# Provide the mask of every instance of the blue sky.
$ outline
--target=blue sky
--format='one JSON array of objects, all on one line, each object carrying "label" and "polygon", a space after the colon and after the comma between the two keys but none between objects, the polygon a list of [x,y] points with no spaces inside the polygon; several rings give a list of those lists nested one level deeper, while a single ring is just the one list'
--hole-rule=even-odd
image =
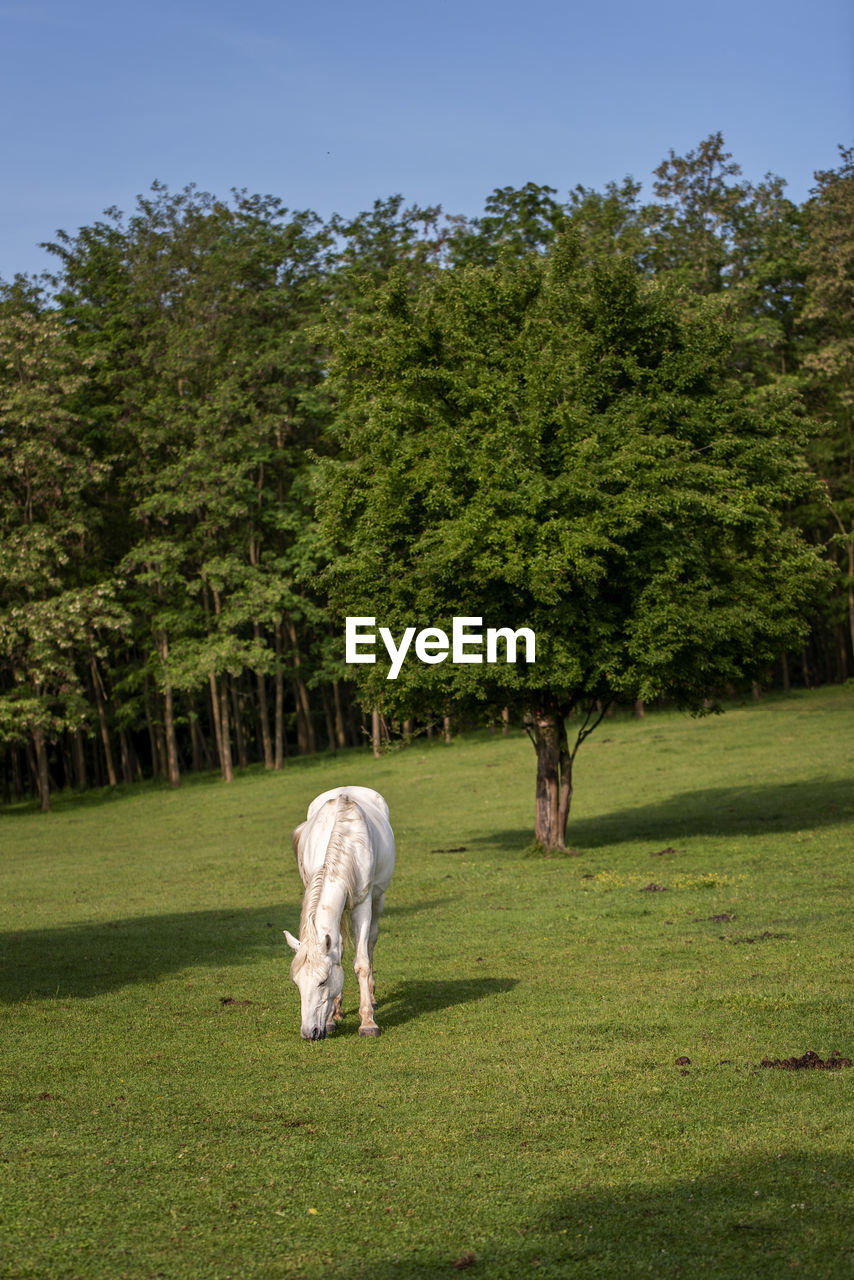
[{"label": "blue sky", "polygon": [[190,182],[221,195],[233,187],[277,195],[291,208],[352,214],[397,191],[410,202],[441,203],[448,213],[478,214],[493,187],[548,183],[563,196],[578,183],[597,189],[628,174],[645,183],[671,148],[681,155],[717,129],[749,179],[773,171],[787,178],[792,199],[806,199],[814,170],[837,165],[837,144],[854,142],[854,9],[849,0],[721,0],[715,5],[656,0],[644,4],[618,0],[529,0],[528,4],[458,0],[301,4],[288,0],[103,2],[99,0],[0,0],[0,38],[3,47],[0,233],[0,277],[40,270],[50,262],[37,242],[94,221],[111,204],[127,211],[156,178],[175,190]]}]

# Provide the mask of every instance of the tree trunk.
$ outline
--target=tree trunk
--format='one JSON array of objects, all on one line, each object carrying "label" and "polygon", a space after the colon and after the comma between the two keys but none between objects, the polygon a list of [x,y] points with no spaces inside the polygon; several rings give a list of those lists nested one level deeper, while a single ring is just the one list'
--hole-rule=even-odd
[{"label": "tree trunk", "polygon": [[308,737],[304,713],[301,702],[297,679],[292,674],[291,678],[292,690],[296,713],[297,749],[300,755],[308,754]]},{"label": "tree trunk", "polygon": [[210,756],[205,739],[200,727],[197,712],[192,704],[189,710],[189,719],[193,757],[193,771],[198,772],[209,770],[212,766]]},{"label": "tree trunk", "polygon": [[16,747],[11,747],[11,763],[12,783],[13,793],[16,801],[20,802],[23,798],[24,794],[24,790],[21,765],[21,761],[19,751]]},{"label": "tree trunk", "polygon": [[533,712],[533,734],[537,760],[535,840],[546,849],[565,848],[565,830],[571,796],[571,767],[567,769],[568,759],[565,730],[562,719],[555,704],[551,702]]},{"label": "tree trunk", "polygon": [[209,674],[209,682],[210,696],[217,762],[222,770],[223,759],[222,730],[220,716],[219,696],[215,674],[212,670]]},{"label": "tree trunk", "polygon": [[332,682],[335,724],[335,733],[337,745],[339,749],[344,749],[347,745],[346,733],[340,691],[339,682],[336,680]]},{"label": "tree trunk", "polygon": [[173,693],[171,685],[167,685],[164,691],[164,731],[167,766],[167,777],[171,787],[176,788],[180,786],[181,781],[174,722],[173,699]]},{"label": "tree trunk", "polygon": [[451,729],[451,719],[449,715],[445,715],[443,718],[443,732],[445,744],[450,744],[452,740]]},{"label": "tree trunk", "polygon": [[221,771],[224,782],[232,782],[234,777],[230,738],[230,729],[228,705],[228,691],[227,674],[223,673],[220,683],[220,719],[221,741]]},{"label": "tree trunk", "polygon": [[287,625],[293,653],[292,659],[293,663],[292,681],[297,712],[299,748],[301,753],[314,753],[316,749],[315,737],[307,688],[301,674],[301,659],[297,641],[296,628],[290,620]]},{"label": "tree trunk", "polygon": [[510,729],[510,718],[509,707],[505,706],[502,710],[502,736],[508,736]]},{"label": "tree trunk", "polygon": [[273,742],[271,734],[265,676],[262,672],[256,673],[258,701],[258,712],[265,769],[272,770],[274,766]]},{"label": "tree trunk", "polygon": [[284,728],[284,690],[282,666],[282,657],[283,641],[281,624],[275,626],[275,647],[277,660],[274,687],[274,732],[275,736],[274,749],[274,768],[277,772],[282,769],[285,745]]},{"label": "tree trunk", "polygon": [[230,685],[235,738],[240,768],[248,768],[248,757],[243,726],[238,682],[236,678],[224,675],[222,679]]},{"label": "tree trunk", "polygon": [[326,684],[324,683],[320,688],[328,742],[328,750],[333,753],[336,748],[336,741],[331,702]]},{"label": "tree trunk", "polygon": [[845,630],[841,624],[837,624],[835,629],[837,642],[837,665],[838,681],[843,684],[847,679],[848,672],[847,667],[846,637]]},{"label": "tree trunk", "polygon": [[129,747],[129,743],[126,731],[122,728],[118,729],[119,756],[123,783],[130,784],[133,782],[133,772]]},{"label": "tree trunk", "polygon": [[47,753],[47,747],[44,732],[41,727],[37,727],[32,730],[32,736],[35,753],[36,776],[37,786],[41,801],[41,812],[48,812],[50,808],[50,788]]},{"label": "tree trunk", "polygon": [[64,731],[58,742],[62,765],[63,773],[63,780],[62,789],[72,789],[73,785],[73,765],[70,746],[69,747],[70,735],[68,731]]},{"label": "tree trunk", "polygon": [[87,787],[87,777],[83,733],[81,729],[76,729],[73,735],[73,757],[75,776],[75,786],[81,791],[85,791]]},{"label": "tree trunk", "polygon": [[[169,770],[166,738],[162,721],[158,721],[155,725],[161,769],[159,776],[167,782],[169,778]],[[98,785],[103,785],[102,779]]]},{"label": "tree trunk", "polygon": [[375,706],[372,710],[372,748],[374,757],[378,759],[381,755],[381,730],[380,715],[378,710]]},{"label": "tree trunk", "polygon": [[[157,778],[161,772],[158,748],[157,739],[150,711],[148,689],[146,688],[144,702],[144,706],[146,722],[149,738],[152,767],[152,777]],[[97,752],[95,752],[95,762],[97,767]]]},{"label": "tree trunk", "polygon": [[811,685],[810,672],[808,662],[808,658],[806,646],[804,644],[801,651],[802,669],[804,684],[805,688],[810,689]]},{"label": "tree trunk", "polygon": [[110,786],[117,786],[117,777],[112,752],[106,715],[105,692],[94,652],[93,652],[90,661],[90,669],[95,696],[108,779]]},{"label": "tree trunk", "polygon": [[[165,774],[170,785],[174,788],[180,786],[181,780],[174,724],[173,693],[171,684],[164,680],[164,713],[163,734],[165,742]],[[168,658],[168,642],[165,630],[159,628],[156,633],[156,640],[159,656],[165,672]],[[108,757],[108,770],[112,766]]]}]

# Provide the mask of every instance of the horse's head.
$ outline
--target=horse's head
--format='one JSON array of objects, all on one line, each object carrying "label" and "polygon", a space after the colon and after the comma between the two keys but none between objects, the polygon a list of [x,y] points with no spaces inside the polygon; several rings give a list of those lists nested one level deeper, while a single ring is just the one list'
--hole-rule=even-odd
[{"label": "horse's head", "polygon": [[286,940],[295,953],[291,968],[291,977],[299,989],[301,1000],[301,1037],[307,1040],[324,1039],[331,1022],[335,1002],[342,992],[344,977],[341,961],[341,938],[328,932],[319,932],[310,921],[304,937],[298,940],[285,929]]}]

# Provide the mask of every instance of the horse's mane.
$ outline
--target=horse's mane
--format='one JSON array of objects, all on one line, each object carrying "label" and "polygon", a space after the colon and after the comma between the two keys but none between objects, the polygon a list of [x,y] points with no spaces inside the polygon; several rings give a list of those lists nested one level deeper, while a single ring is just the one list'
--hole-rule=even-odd
[{"label": "horse's mane", "polygon": [[346,891],[345,904],[348,910],[355,904],[358,893],[358,863],[355,854],[360,849],[368,850],[368,829],[361,809],[345,792],[327,802],[336,805],[335,818],[322,865],[313,875],[306,886],[301,912],[299,938],[307,944],[303,958],[295,957],[296,967],[301,968],[319,949],[315,939],[315,919],[324,886],[328,880],[334,878],[343,881]]}]

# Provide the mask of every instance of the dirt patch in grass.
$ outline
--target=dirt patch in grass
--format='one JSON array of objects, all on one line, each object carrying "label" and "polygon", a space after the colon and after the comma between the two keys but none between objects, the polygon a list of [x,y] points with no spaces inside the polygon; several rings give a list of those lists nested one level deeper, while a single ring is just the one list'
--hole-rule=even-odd
[{"label": "dirt patch in grass", "polygon": [[477,1260],[475,1254],[471,1251],[469,1251],[453,1262],[453,1266],[456,1270],[461,1271],[469,1268],[475,1265]]},{"label": "dirt patch in grass", "polygon": [[840,1055],[838,1051],[834,1051],[827,1060],[823,1060],[816,1052],[810,1050],[800,1057],[792,1057],[784,1059],[770,1059],[766,1056],[759,1065],[764,1068],[772,1068],[788,1070],[813,1070],[817,1069],[834,1070],[852,1066],[852,1059]]},{"label": "dirt patch in grass", "polygon": [[785,940],[789,939],[789,935],[771,932],[772,931],[766,931],[755,937],[748,937],[750,936],[729,938],[724,935],[720,935],[721,940],[726,940],[730,942],[734,945],[743,944],[752,944],[767,940]]}]

